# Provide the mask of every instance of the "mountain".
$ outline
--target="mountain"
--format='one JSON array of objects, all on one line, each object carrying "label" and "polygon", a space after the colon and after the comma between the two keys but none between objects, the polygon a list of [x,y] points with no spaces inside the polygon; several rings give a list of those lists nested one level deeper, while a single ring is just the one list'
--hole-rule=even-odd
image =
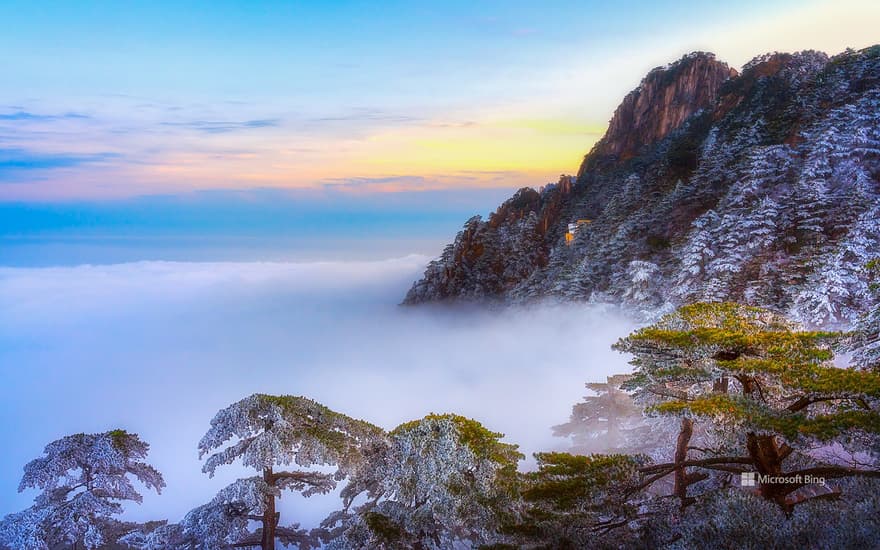
[{"label": "mountain", "polygon": [[851,322],[868,307],[864,264],[880,254],[880,45],[857,51],[849,50],[831,58],[817,51],[765,54],[745,65],[741,75],[706,52],[692,53],[665,67],[652,70],[616,110],[605,135],[586,156],[576,177],[566,176],[539,189],[522,188],[485,220],[474,216],[408,292],[404,304],[466,300],[520,302],[543,298],[616,302],[651,315],[697,300],[732,300],[772,308],[819,327]]}]

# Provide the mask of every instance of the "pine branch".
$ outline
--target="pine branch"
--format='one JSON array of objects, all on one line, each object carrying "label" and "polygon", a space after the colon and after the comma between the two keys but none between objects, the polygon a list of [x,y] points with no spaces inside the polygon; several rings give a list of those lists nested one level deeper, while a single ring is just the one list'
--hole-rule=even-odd
[{"label": "pine branch", "polygon": [[798,412],[815,403],[821,402],[841,400],[852,400],[860,403],[863,408],[870,409],[862,398],[854,396],[810,396],[806,395],[799,398],[795,402],[788,406],[786,410],[790,412]]},{"label": "pine branch", "polygon": [[647,466],[639,469],[640,473],[652,473],[668,469],[671,471],[681,467],[706,467],[733,464],[753,465],[753,460],[748,457],[716,457],[707,459],[682,461],[677,463],[667,463]]},{"label": "pine branch", "polygon": [[677,399],[683,401],[689,401],[690,399],[685,391],[675,390],[662,386],[653,386],[646,388],[648,392],[660,396],[665,397],[669,397]]},{"label": "pine branch", "polygon": [[280,480],[290,480],[298,483],[302,483],[314,486],[322,485],[330,477],[326,474],[318,472],[298,471],[289,472],[289,471],[272,472],[272,482],[273,484]]}]

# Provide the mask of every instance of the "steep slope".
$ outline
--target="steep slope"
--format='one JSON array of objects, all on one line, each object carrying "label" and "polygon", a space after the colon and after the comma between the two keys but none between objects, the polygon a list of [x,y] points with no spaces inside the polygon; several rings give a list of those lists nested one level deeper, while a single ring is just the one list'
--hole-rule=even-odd
[{"label": "steep slope", "polygon": [[[607,132],[586,157],[576,178],[565,178],[538,191],[523,188],[486,220],[474,217],[406,295],[405,303],[458,300],[522,301],[542,297],[619,302],[643,311],[659,312],[689,301],[729,299],[774,308],[820,326],[851,321],[868,306],[863,265],[880,251],[880,45],[860,51],[848,51],[830,59],[820,52],[763,55],[748,63],[740,76],[708,53],[691,54],[665,68],[653,70],[617,109]],[[577,227],[572,242],[566,243],[567,226],[580,218],[592,221]]]},{"label": "steep slope", "polygon": [[593,150],[595,155],[615,155],[622,159],[627,159],[636,155],[643,146],[657,142],[679,126],[696,111],[711,106],[721,85],[728,79],[737,75],[735,70],[718,61],[710,53],[694,52],[669,66],[654,69],[644,78],[639,87],[628,94],[613,115],[606,134]]}]

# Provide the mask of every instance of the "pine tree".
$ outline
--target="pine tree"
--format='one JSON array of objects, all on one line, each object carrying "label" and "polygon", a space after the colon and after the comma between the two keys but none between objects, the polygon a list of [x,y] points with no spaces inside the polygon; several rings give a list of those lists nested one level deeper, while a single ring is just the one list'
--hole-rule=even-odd
[{"label": "pine tree", "polygon": [[651,440],[649,436],[650,428],[643,417],[641,407],[637,406],[630,395],[620,389],[620,385],[626,381],[627,375],[608,376],[606,383],[587,383],[586,387],[596,395],[585,396],[583,401],[573,406],[569,422],[552,427],[555,436],[571,438],[572,452],[580,454],[619,452],[640,452],[650,445]]},{"label": "pine tree", "polygon": [[[344,550],[370,548],[441,550],[495,542],[501,515],[512,499],[517,463],[522,457],[515,446],[500,442],[501,434],[489,431],[476,421],[452,414],[433,415],[403,424],[388,433],[387,447],[374,455],[344,491],[345,508],[327,518],[323,524],[327,548]],[[353,501],[362,495],[367,498],[366,504],[352,508]]]},{"label": "pine tree", "polygon": [[160,492],[165,485],[161,473],[144,461],[150,446],[135,435],[121,429],[95,434],[74,434],[55,441],[46,446],[43,456],[32,461],[25,466],[19,491],[31,488],[41,490],[33,506],[22,512],[6,516],[0,524],[0,544],[16,549],[46,550],[63,545],[83,546],[88,549],[96,549],[117,541],[110,535],[119,522],[113,518],[124,511],[123,504],[126,500],[141,503],[142,497],[132,483],[132,477],[148,488]]},{"label": "pine tree", "polygon": [[[857,476],[880,477],[880,469],[873,467],[862,468],[817,460],[808,453],[812,445],[832,441],[844,444],[851,438],[880,434],[880,374],[833,365],[831,345],[839,338],[839,334],[803,331],[779,315],[758,308],[729,303],[700,303],[682,307],[653,325],[637,331],[617,343],[615,349],[633,354],[634,377],[624,386],[634,390],[637,397],[659,414],[679,416],[682,423],[672,463],[653,465],[644,471],[655,481],[673,473],[675,482],[674,493],[684,507],[695,500],[689,488],[710,476],[706,472],[737,472],[753,471],[766,476],[802,476],[802,482],[758,483],[759,495],[787,510],[803,500],[810,474],[831,479]],[[690,443],[697,421],[709,420],[721,436],[715,449],[694,450]],[[692,457],[693,452],[704,454],[703,458]]]},{"label": "pine tree", "polygon": [[577,456],[565,453],[536,453],[538,470],[520,476],[520,493],[522,498],[504,526],[507,541],[511,546],[500,545],[495,548],[530,548],[572,550],[584,548],[638,548],[647,547],[638,530],[628,528],[642,519],[639,512],[642,497],[637,489],[642,479],[640,468],[646,464],[646,457],[620,454]]},{"label": "pine tree", "polygon": [[848,349],[853,352],[853,361],[859,368],[880,372],[880,260],[874,259],[866,264],[867,279],[872,300],[867,312],[857,322],[847,342]]},{"label": "pine tree", "polygon": [[[211,427],[199,444],[200,457],[209,456],[202,470],[212,476],[218,467],[238,461],[243,465],[257,470],[262,475],[238,480],[222,491],[214,501],[183,524],[184,532],[190,522],[202,528],[213,525],[223,532],[226,544],[259,546],[264,550],[275,549],[276,539],[309,547],[298,526],[280,527],[274,501],[286,490],[294,490],[306,496],[332,491],[338,481],[357,468],[363,448],[374,444],[384,436],[382,430],[368,423],[345,416],[304,397],[254,394],[218,412],[211,422]],[[238,540],[228,539],[232,535],[240,536],[242,529],[230,527],[229,520],[241,524],[242,520],[254,520],[262,525],[261,529]],[[308,470],[277,470],[291,464],[304,467],[317,466],[336,466],[336,472],[330,473]]]}]

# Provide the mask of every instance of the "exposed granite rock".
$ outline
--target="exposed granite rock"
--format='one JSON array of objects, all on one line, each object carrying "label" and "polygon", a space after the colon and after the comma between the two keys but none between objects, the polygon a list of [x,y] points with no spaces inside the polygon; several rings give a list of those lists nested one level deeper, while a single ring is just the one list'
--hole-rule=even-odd
[{"label": "exposed granite rock", "polygon": [[669,66],[654,68],[642,81],[638,88],[629,93],[614,113],[605,136],[597,143],[591,154],[615,156],[622,160],[635,156],[643,146],[652,144],[662,139],[679,126],[696,111],[710,106],[716,98],[720,87],[729,78],[737,76],[737,72],[726,64],[716,60],[712,53],[696,52],[685,56]]}]

